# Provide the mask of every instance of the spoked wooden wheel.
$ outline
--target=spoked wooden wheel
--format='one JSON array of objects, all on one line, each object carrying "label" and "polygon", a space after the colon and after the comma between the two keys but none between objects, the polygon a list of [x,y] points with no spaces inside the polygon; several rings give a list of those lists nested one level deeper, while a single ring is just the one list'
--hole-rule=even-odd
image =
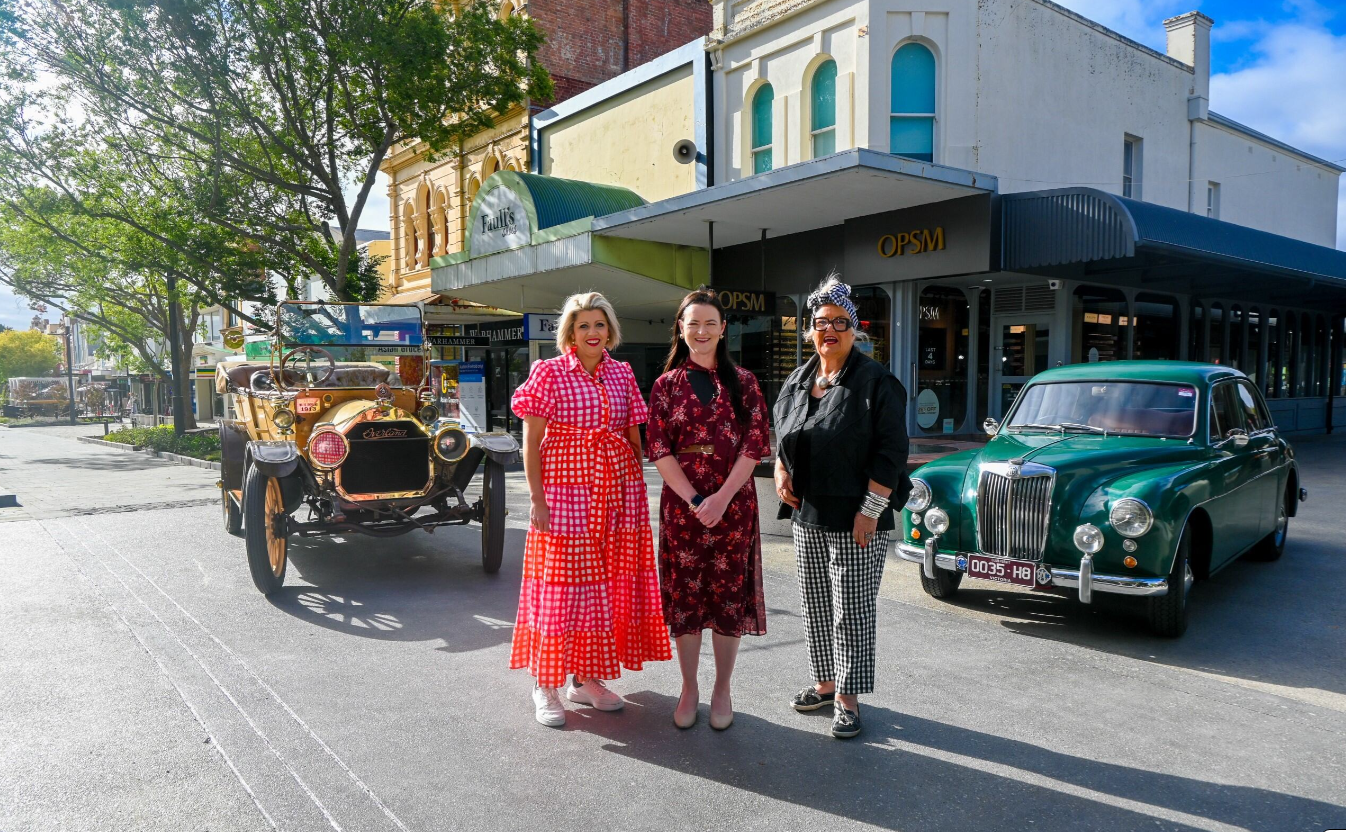
[{"label": "spoked wooden wheel", "polygon": [[283,585],[287,564],[287,538],[283,530],[286,514],[280,480],[263,474],[254,466],[249,469],[245,478],[243,506],[245,539],[250,572],[255,585],[264,595],[270,595]]}]

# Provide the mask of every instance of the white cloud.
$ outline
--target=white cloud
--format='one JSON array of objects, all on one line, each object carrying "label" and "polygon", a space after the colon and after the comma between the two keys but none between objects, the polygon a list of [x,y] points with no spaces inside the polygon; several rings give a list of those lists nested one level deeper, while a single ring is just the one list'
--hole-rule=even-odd
[{"label": "white cloud", "polygon": [[1125,36],[1163,52],[1166,47],[1166,33],[1163,26],[1163,20],[1191,11],[1199,4],[1193,0],[1056,0],[1062,5]]},{"label": "white cloud", "polygon": [[[1346,165],[1346,86],[1341,79],[1346,78],[1346,36],[1335,35],[1322,25],[1318,7],[1308,6],[1305,17],[1291,23],[1267,25],[1252,47],[1253,58],[1236,69],[1212,76],[1211,106],[1221,113],[1322,158]],[[1338,248],[1346,248],[1346,186],[1344,184],[1338,207]]]}]

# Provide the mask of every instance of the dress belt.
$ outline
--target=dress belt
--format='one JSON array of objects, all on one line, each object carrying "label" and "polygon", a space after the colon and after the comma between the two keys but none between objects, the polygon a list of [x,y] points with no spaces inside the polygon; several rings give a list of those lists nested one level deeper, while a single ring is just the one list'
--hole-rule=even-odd
[{"label": "dress belt", "polygon": [[714,446],[710,444],[697,444],[685,447],[677,451],[678,454],[714,454],[715,450]]},{"label": "dress belt", "polygon": [[546,429],[549,434],[581,437],[589,444],[593,478],[590,492],[591,496],[588,517],[588,534],[600,541],[606,536],[610,512],[621,504],[620,474],[624,468],[628,478],[639,480],[643,479],[643,472],[628,440],[625,436],[607,427],[590,429],[551,422]]}]

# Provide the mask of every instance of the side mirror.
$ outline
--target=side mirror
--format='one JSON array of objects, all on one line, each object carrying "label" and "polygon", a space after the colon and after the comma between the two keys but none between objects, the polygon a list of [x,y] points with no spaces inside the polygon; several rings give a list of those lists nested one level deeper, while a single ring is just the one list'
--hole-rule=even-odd
[{"label": "side mirror", "polygon": [[989,417],[983,422],[982,427],[985,433],[990,436],[994,436],[998,432],[999,424],[995,419]]},{"label": "side mirror", "polygon": [[1226,440],[1231,441],[1234,448],[1239,449],[1246,447],[1249,442],[1249,435],[1245,430],[1237,428],[1231,428],[1226,435]]}]

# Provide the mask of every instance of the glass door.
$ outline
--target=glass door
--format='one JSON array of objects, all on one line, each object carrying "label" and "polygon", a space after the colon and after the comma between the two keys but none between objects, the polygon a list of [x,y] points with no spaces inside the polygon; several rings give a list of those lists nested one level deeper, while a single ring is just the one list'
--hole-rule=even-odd
[{"label": "glass door", "polygon": [[994,343],[992,386],[989,399],[993,416],[998,419],[1002,419],[1028,380],[1049,367],[1051,317],[1047,315],[1031,316],[1021,315],[997,319],[993,327]]}]

